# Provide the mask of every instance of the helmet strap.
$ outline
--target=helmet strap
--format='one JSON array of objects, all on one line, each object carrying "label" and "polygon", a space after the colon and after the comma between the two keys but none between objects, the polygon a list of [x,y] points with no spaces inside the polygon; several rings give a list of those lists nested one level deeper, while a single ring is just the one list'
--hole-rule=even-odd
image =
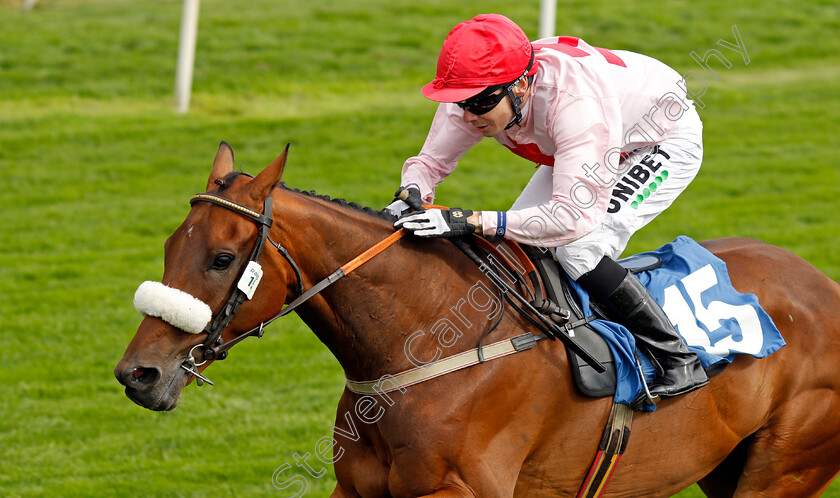
[{"label": "helmet strap", "polygon": [[[523,96],[516,96],[513,89],[526,76],[522,76],[515,81],[505,87],[508,96],[511,102],[514,113],[514,116],[505,129],[505,131],[520,123],[523,117],[521,108]],[[527,76],[528,87],[529,89],[533,80],[533,76]]]},{"label": "helmet strap", "polygon": [[523,117],[521,109],[522,97],[516,97],[513,89],[523,78],[527,78],[528,86],[529,89],[533,81],[533,75],[529,76],[527,75],[533,65],[535,56],[533,47],[531,47],[531,51],[530,60],[525,70],[521,76],[505,87],[507,94],[510,99],[514,113],[514,117],[505,128],[505,131],[520,123]]},{"label": "helmet strap", "polygon": [[512,90],[513,85],[508,85],[506,89],[507,94],[510,99],[514,113],[514,117],[512,119],[508,124],[504,130],[507,130],[520,123],[522,119],[522,115],[521,108],[522,97],[517,97]]}]

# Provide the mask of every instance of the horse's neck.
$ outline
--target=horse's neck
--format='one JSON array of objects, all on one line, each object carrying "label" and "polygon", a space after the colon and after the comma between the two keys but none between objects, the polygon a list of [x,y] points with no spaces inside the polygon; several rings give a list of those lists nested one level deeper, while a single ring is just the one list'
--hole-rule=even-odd
[{"label": "horse's neck", "polygon": [[[405,237],[302,306],[298,314],[341,363],[348,375],[358,380],[375,378],[416,366],[415,358],[432,358],[440,350],[439,339],[432,327],[435,323],[453,324],[458,322],[451,316],[450,307],[467,298],[470,285],[480,278],[480,272],[446,241],[420,241]],[[307,209],[306,228],[292,246],[306,248],[295,252],[308,288],[392,233],[393,229],[386,223],[365,213],[312,200],[314,204]],[[449,330],[449,340],[458,333]]]}]

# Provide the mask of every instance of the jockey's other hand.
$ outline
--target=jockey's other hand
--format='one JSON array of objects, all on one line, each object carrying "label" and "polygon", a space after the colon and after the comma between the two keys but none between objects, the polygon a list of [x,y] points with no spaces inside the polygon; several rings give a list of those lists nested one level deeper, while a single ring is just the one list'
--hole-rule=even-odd
[{"label": "jockey's other hand", "polygon": [[394,216],[399,217],[405,212],[410,210],[409,206],[403,200],[397,199],[387,206],[384,209]]},{"label": "jockey's other hand", "polygon": [[415,212],[404,215],[394,223],[394,228],[402,228],[412,231],[414,235],[425,238],[434,237],[456,237],[475,233],[476,226],[468,221],[468,217],[472,215],[472,211],[459,208],[452,208],[448,209],[430,209],[420,212]]},{"label": "jockey's other hand", "polygon": [[[407,188],[402,186],[394,193],[395,200],[385,208],[388,211],[399,218],[406,210],[413,209],[420,211],[422,211],[422,205],[423,203],[419,189],[411,187]],[[407,193],[407,197],[406,202],[399,197],[404,191]]]}]

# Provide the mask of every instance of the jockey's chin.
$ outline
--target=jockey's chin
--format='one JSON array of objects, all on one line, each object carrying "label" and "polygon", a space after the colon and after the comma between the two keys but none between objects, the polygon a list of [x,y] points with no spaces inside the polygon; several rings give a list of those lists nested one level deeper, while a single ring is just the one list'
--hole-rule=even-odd
[{"label": "jockey's chin", "polygon": [[513,119],[514,115],[510,101],[506,98],[492,110],[482,115],[477,115],[467,110],[464,111],[463,119],[465,122],[481,132],[484,137],[493,137],[504,131],[508,123]]}]

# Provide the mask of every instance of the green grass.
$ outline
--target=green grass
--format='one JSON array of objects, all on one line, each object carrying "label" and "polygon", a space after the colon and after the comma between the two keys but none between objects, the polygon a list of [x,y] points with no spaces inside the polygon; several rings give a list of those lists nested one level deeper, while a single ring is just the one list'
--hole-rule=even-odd
[{"label": "green grass", "polygon": [[[329,434],[342,386],[342,369],[296,317],[272,326],[264,339],[238,345],[229,360],[210,369],[216,388],[188,388],[177,411],[160,415],[143,410],[126,399],[111,373],[140,320],[130,302],[139,282],[161,278],[163,242],[186,215],[189,195],[202,190],[219,140],[230,141],[244,170],[254,173],[292,142],[287,183],[374,206],[385,206],[398,183],[401,163],[421,147],[435,107],[417,92],[432,75],[442,39],[454,24],[481,12],[506,13],[536,38],[539,2],[358,0],[202,2],[192,110],[185,116],[172,112],[172,94],[181,2],[81,1],[40,1],[32,12],[21,12],[16,1],[0,0],[0,254],[0,319],[3,341],[0,352],[0,495],[254,495],[272,493],[271,473],[298,453],[312,452],[318,439]],[[698,68],[688,53],[705,53],[719,38],[732,41],[731,26],[736,23],[752,60],[747,67],[736,55],[704,95],[705,159],[699,178],[672,208],[634,238],[628,251],[649,250],[681,233],[699,239],[736,235],[760,238],[799,253],[836,280],[840,280],[837,145],[840,8],[834,1],[707,2],[566,2],[559,6],[558,32],[582,36],[595,45],[639,51],[658,58],[682,72]],[[438,202],[478,209],[505,209],[531,174],[532,166],[488,142],[476,147],[438,191]],[[309,496],[326,496],[335,484],[331,475],[310,482]],[[825,496],[840,496],[837,483]],[[700,496],[695,487],[680,496]]]}]

